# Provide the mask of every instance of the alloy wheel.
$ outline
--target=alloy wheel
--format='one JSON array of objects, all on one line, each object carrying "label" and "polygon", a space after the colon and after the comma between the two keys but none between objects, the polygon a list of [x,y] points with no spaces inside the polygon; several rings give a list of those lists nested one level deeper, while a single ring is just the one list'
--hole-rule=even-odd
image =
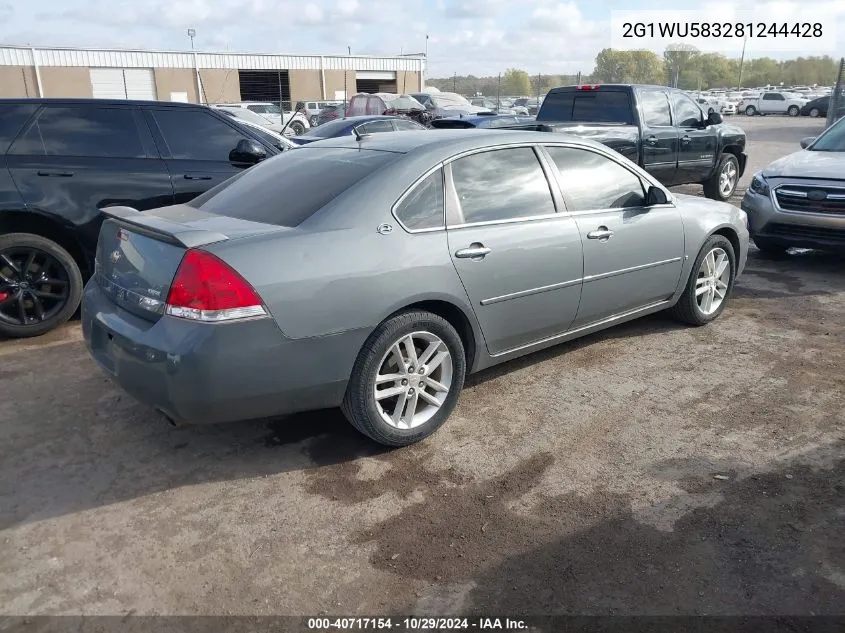
[{"label": "alloy wheel", "polygon": [[725,162],[725,163],[719,176],[719,188],[720,192],[724,198],[728,198],[733,192],[735,188],[738,174],[736,165],[732,159]]},{"label": "alloy wheel", "polygon": [[63,265],[51,255],[39,249],[28,247],[13,247],[0,252],[0,321],[15,325],[30,325],[42,322],[52,317],[62,310],[68,300],[70,288],[70,279]]},{"label": "alloy wheel", "polygon": [[725,300],[729,285],[731,273],[730,260],[726,252],[718,247],[711,250],[704,258],[699,269],[695,290],[697,307],[704,315],[708,316],[716,312]]},{"label": "alloy wheel", "polygon": [[377,410],[386,423],[397,429],[412,429],[424,424],[434,416],[446,400],[453,382],[453,361],[448,348],[441,338],[429,332],[418,331],[403,336],[392,344],[380,362],[374,388],[374,396]]}]

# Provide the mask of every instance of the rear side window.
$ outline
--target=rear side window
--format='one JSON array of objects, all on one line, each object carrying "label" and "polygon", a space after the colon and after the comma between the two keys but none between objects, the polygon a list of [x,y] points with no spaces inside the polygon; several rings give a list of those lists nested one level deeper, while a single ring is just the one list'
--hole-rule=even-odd
[{"label": "rear side window", "polygon": [[12,147],[10,153],[20,155],[38,155],[84,157],[141,158],[145,155],[132,110],[123,108],[65,106],[49,106],[43,108],[37,119]]},{"label": "rear side window", "polygon": [[360,126],[356,129],[363,134],[371,134],[389,132],[395,131],[393,126],[391,120],[378,120],[366,123]]},{"label": "rear side window", "polygon": [[548,95],[542,105],[542,116],[545,121],[577,121],[611,123],[633,124],[633,111],[629,94],[623,91],[599,90],[590,90],[553,92]]},{"label": "rear side window", "polygon": [[648,126],[657,127],[667,127],[672,125],[668,98],[663,91],[649,90],[643,90],[639,95],[641,104],[644,124]]},{"label": "rear side window", "polygon": [[37,106],[33,104],[11,104],[0,106],[0,154],[5,153],[9,145],[20,131],[22,127],[28,120],[35,111]]},{"label": "rear side window", "polygon": [[438,228],[444,226],[444,191],[442,170],[438,169],[416,186],[402,201],[396,208],[396,216],[408,230],[416,230]]},{"label": "rear side window", "polygon": [[189,205],[207,212],[246,220],[290,227],[297,226],[345,191],[401,156],[397,153],[336,148],[310,148],[306,146],[291,152],[286,152],[256,165],[193,200]]},{"label": "rear side window", "polygon": [[204,111],[172,108],[153,111],[153,115],[173,159],[219,161],[229,161],[229,154],[245,136],[223,121]]},{"label": "rear side window", "polygon": [[545,147],[558,169],[563,192],[566,197],[567,209],[573,211],[600,210],[643,206],[645,202],[643,186],[640,178],[626,168],[607,157],[592,151],[576,148],[554,147]]}]

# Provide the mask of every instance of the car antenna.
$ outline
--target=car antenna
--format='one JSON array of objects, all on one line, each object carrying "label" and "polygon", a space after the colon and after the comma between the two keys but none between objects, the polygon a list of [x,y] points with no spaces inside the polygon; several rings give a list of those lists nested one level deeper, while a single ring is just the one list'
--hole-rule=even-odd
[{"label": "car antenna", "polygon": [[354,127],[352,131],[356,138],[356,139],[359,143],[363,141],[364,139],[369,137],[369,134],[361,134],[358,129],[358,127]]}]

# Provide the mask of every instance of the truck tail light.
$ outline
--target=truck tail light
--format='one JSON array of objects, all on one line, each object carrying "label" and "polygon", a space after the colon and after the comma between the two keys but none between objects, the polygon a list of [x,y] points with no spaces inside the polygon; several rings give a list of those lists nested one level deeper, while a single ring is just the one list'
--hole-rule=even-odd
[{"label": "truck tail light", "polygon": [[577,87],[578,90],[595,90],[599,89],[600,84],[582,84]]}]

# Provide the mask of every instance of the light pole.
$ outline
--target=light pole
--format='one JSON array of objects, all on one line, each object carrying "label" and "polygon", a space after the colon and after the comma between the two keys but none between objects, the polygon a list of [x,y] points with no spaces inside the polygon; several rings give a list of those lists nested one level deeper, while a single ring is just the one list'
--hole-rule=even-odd
[{"label": "light pole", "polygon": [[747,34],[744,38],[739,69],[739,73],[737,90],[741,90],[742,86],[742,75],[747,39]]},{"label": "light pole", "polygon": [[188,28],[190,29],[187,29],[187,34],[191,41],[191,50],[194,50],[194,39],[196,35],[196,30],[192,28]]},{"label": "light pole", "polygon": [[428,57],[428,48],[429,34],[425,34],[425,42],[424,55],[423,68],[420,77],[420,89],[421,91],[425,89],[425,73],[427,69]]}]

